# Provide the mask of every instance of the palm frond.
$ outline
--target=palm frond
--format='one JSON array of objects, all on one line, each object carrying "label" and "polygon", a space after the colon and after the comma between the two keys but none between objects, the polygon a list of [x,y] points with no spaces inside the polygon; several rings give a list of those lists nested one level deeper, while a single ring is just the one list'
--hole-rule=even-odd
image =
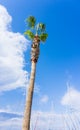
[{"label": "palm frond", "polygon": [[33,34],[30,30],[26,30],[28,31],[24,32],[24,35],[27,35],[29,39],[33,40],[34,36],[35,36],[34,33]]},{"label": "palm frond", "polygon": [[46,27],[45,24],[41,23],[39,23],[39,28],[41,32],[45,32]]},{"label": "palm frond", "polygon": [[39,36],[41,41],[44,42],[45,42],[48,36],[48,34],[47,33],[43,33]]},{"label": "palm frond", "polygon": [[26,20],[28,27],[33,28],[35,27],[36,21],[36,20],[34,16],[29,16]]}]

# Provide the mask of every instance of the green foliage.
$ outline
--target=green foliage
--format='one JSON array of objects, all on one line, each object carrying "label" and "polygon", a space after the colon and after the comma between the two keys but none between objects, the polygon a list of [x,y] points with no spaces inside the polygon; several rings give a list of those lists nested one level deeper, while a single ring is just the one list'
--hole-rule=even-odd
[{"label": "green foliage", "polygon": [[39,36],[41,41],[44,42],[45,42],[48,36],[48,34],[47,33],[43,33]]},{"label": "green foliage", "polygon": [[30,28],[34,28],[36,23],[36,20],[34,16],[29,16],[26,20],[27,23]]},{"label": "green foliage", "polygon": [[46,27],[45,24],[41,23],[39,23],[39,28],[41,32],[45,32]]},{"label": "green foliage", "polygon": [[28,31],[24,32],[24,35],[26,35],[31,39],[35,38],[34,37],[34,35],[30,30],[26,30]]},{"label": "green foliage", "polygon": [[30,29],[30,30],[25,31],[24,34],[28,36],[29,38],[29,39],[33,40],[35,35],[38,35],[39,36],[41,41],[44,42],[45,42],[48,36],[48,34],[46,32],[46,27],[44,23],[40,23],[36,24],[36,20],[34,16],[29,16],[26,20],[27,24]]}]

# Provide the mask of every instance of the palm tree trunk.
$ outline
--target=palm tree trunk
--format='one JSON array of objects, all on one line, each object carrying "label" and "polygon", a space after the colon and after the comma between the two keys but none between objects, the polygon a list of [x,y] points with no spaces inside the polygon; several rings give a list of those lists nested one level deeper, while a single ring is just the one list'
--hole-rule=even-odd
[{"label": "palm tree trunk", "polygon": [[34,87],[35,76],[36,68],[36,62],[34,62],[32,61],[31,73],[29,86],[27,99],[26,102],[25,110],[23,122],[23,126],[22,130],[30,130],[30,124],[31,110],[32,102]]}]

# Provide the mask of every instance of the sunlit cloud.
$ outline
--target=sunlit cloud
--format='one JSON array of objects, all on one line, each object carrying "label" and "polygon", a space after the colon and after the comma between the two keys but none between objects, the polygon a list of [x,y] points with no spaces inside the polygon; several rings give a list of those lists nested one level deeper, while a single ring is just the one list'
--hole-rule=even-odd
[{"label": "sunlit cloud", "polygon": [[[74,112],[70,114],[66,113],[62,114],[58,114],[54,112],[50,112],[49,110],[49,112],[37,111],[32,111],[31,122],[31,129],[45,129],[49,130],[47,129],[53,129],[51,128],[58,130],[62,129],[62,130],[66,129],[70,129],[68,128],[73,129],[75,126],[76,130],[77,128],[80,129],[79,120],[80,122],[80,112],[76,113],[78,112]],[[3,112],[4,111],[0,112],[0,129],[3,130],[3,129],[6,130],[10,129],[14,130],[18,130],[17,129],[19,130],[22,129],[23,115],[17,114],[19,113],[15,113]]]},{"label": "sunlit cloud", "polygon": [[[37,111],[33,111],[32,114],[31,127],[35,129],[35,128],[38,129],[43,129],[41,130],[48,129],[46,130],[52,129],[61,130],[59,129],[63,130],[66,129],[66,130],[70,128],[71,129],[75,128],[74,127],[74,124],[76,129],[79,128],[80,128],[79,121],[80,119],[79,114],[80,116],[80,112],[77,113],[77,112],[72,113],[68,115],[68,113],[60,114],[54,113],[56,112],[52,112],[48,111],[50,112]],[[76,115],[76,119],[75,117]]]},{"label": "sunlit cloud", "polygon": [[70,108],[79,109],[80,107],[80,101],[79,103],[80,99],[80,91],[77,90],[71,86],[72,87],[69,87],[67,91],[62,98],[61,103],[61,104],[65,106],[69,106]]},{"label": "sunlit cloud", "polygon": [[17,32],[17,33],[12,32],[11,27],[12,18],[9,14],[4,6],[0,5],[0,92],[10,90],[15,89],[19,87],[25,87],[25,84],[27,84],[28,78],[28,72],[25,70],[24,69],[25,64],[24,55],[24,51],[28,50],[27,49],[28,43],[29,43],[22,34],[21,34]]}]

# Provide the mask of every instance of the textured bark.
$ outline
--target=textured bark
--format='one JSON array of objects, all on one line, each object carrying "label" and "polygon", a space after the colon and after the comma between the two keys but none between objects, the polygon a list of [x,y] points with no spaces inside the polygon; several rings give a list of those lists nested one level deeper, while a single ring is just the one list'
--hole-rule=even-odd
[{"label": "textured bark", "polygon": [[39,55],[39,44],[40,42],[39,37],[40,36],[36,35],[33,40],[33,42],[31,46],[31,60],[32,64],[31,69],[31,73],[29,87],[28,94],[26,102],[25,111],[24,115],[23,124],[22,130],[30,130],[30,121],[31,115],[32,101],[33,97],[34,85],[35,78],[36,68],[36,63],[38,59]]},{"label": "textured bark", "polygon": [[29,87],[28,94],[26,102],[25,110],[23,122],[23,126],[22,130],[30,130],[30,124],[31,110],[32,102],[34,87],[35,76],[36,68],[36,62],[32,62],[31,73]]}]

